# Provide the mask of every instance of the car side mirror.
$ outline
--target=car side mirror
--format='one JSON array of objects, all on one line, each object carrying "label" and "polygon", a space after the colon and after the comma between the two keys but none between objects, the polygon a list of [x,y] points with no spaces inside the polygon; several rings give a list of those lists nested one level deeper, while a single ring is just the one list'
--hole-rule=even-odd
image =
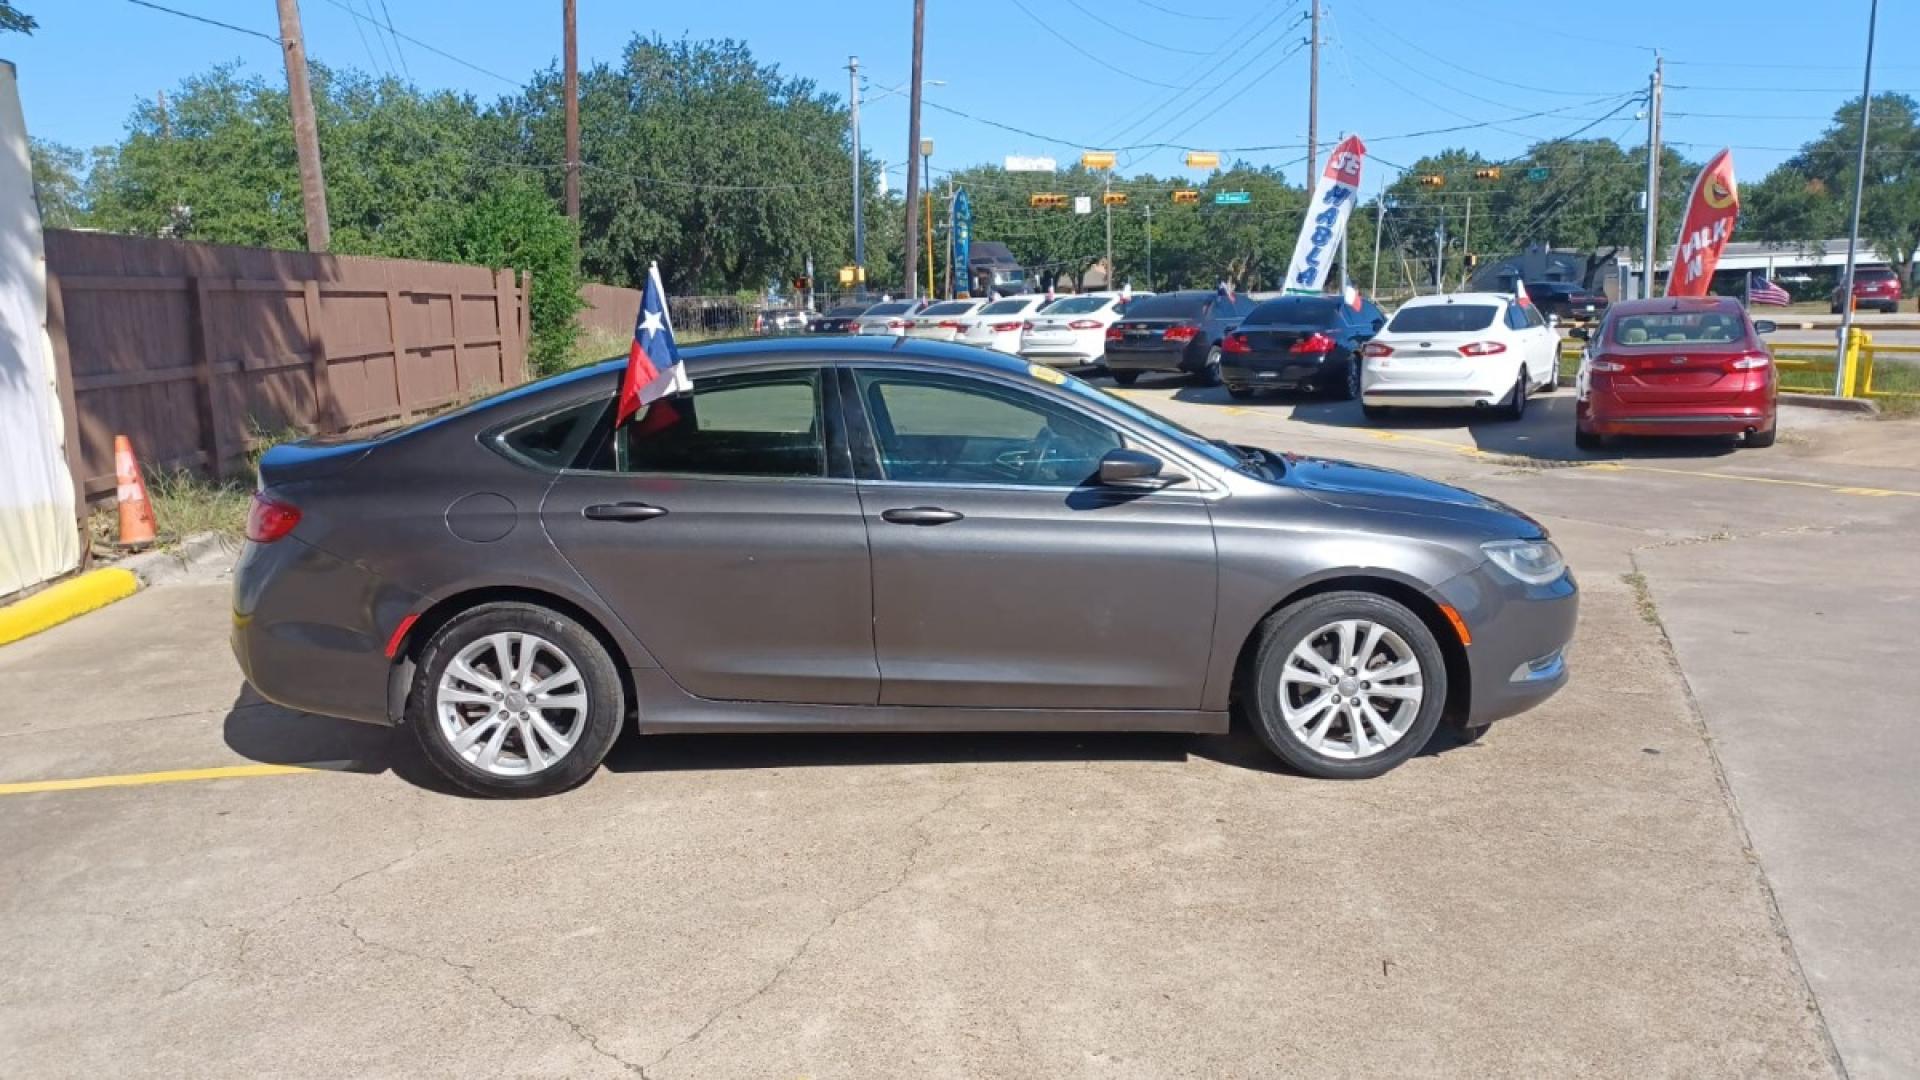
[{"label": "car side mirror", "polygon": [[1128,448],[1117,448],[1106,453],[1099,462],[1098,481],[1103,486],[1146,491],[1158,490],[1186,480],[1186,476],[1166,471],[1160,458],[1144,451]]},{"label": "car side mirror", "polygon": [[1777,325],[1773,320],[1754,320],[1753,326],[1756,333],[1764,335],[1774,333],[1777,329]]},{"label": "car side mirror", "polygon": [[1574,339],[1583,341],[1589,340],[1590,334],[1588,328],[1577,326],[1570,329],[1569,336]]}]

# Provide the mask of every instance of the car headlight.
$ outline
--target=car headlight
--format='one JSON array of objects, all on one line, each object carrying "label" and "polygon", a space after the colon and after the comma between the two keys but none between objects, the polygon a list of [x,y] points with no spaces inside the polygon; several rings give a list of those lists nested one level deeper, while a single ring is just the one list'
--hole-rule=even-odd
[{"label": "car headlight", "polygon": [[1482,548],[1492,562],[1514,578],[1526,584],[1541,585],[1556,581],[1565,571],[1565,563],[1556,546],[1550,540],[1504,540],[1485,543]]}]

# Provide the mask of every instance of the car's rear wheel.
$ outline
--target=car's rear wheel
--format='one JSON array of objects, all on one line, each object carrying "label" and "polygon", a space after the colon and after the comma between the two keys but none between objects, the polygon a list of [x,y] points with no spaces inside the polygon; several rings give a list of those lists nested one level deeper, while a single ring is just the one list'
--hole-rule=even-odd
[{"label": "car's rear wheel", "polygon": [[1362,779],[1381,775],[1421,751],[1439,723],[1447,694],[1447,672],[1437,641],[1423,622],[1402,604],[1373,593],[1344,591],[1313,596],[1284,608],[1267,619],[1240,698],[1250,706],[1252,725],[1265,745],[1289,765],[1308,775],[1330,779]]},{"label": "car's rear wheel", "polygon": [[1235,399],[1242,400],[1250,399],[1256,396],[1256,392],[1252,387],[1242,386],[1230,386],[1227,387],[1229,396]]},{"label": "car's rear wheel", "polygon": [[1392,414],[1391,408],[1387,406],[1362,404],[1362,413],[1364,418],[1370,421],[1380,421],[1389,418]]},{"label": "car's rear wheel", "polygon": [[1590,432],[1582,428],[1576,427],[1574,435],[1575,445],[1578,449],[1592,451],[1603,449],[1606,444],[1605,438],[1597,433]]},{"label": "car's rear wheel", "polygon": [[1508,420],[1517,421],[1524,419],[1528,399],[1529,377],[1526,369],[1523,365],[1505,407],[1505,415]]},{"label": "car's rear wheel", "polygon": [[1350,356],[1344,364],[1339,381],[1331,384],[1330,394],[1335,400],[1348,401],[1357,399],[1361,393],[1361,373],[1358,356]]},{"label": "car's rear wheel", "polygon": [[1221,372],[1222,350],[1217,344],[1209,348],[1202,365],[1194,374],[1194,381],[1197,385],[1206,386],[1218,385],[1221,381]]},{"label": "car's rear wheel", "polygon": [[624,712],[623,693],[615,664],[600,641],[569,617],[540,606],[518,602],[484,604],[454,617],[432,637],[419,660],[405,718],[428,759],[453,783],[473,793],[499,797],[530,797],[560,792],[579,784],[599,766],[619,733]]},{"label": "car's rear wheel", "polygon": [[1777,436],[1777,426],[1763,430],[1756,430],[1745,433],[1743,445],[1749,448],[1764,448],[1774,446]]},{"label": "car's rear wheel", "polygon": [[1135,384],[1139,376],[1139,371],[1110,370],[1109,374],[1118,385],[1125,386],[1131,386]]}]

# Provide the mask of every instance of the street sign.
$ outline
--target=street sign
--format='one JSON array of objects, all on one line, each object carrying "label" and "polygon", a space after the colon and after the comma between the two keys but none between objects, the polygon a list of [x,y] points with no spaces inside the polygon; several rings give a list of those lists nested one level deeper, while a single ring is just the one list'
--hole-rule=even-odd
[{"label": "street sign", "polygon": [[1217,205],[1246,205],[1251,203],[1251,193],[1246,191],[1226,191],[1215,193],[1213,202]]},{"label": "street sign", "polygon": [[1102,197],[1103,205],[1110,206],[1123,206],[1127,205],[1128,199],[1127,193],[1123,192],[1105,192]]},{"label": "street sign", "polygon": [[1087,151],[1082,154],[1081,161],[1082,166],[1088,169],[1112,169],[1116,163],[1116,153],[1109,151]]},{"label": "street sign", "polygon": [[1220,155],[1216,152],[1191,151],[1185,155],[1185,165],[1190,168],[1217,168],[1220,162]]},{"label": "street sign", "polygon": [[1056,158],[1041,156],[1025,156],[1009,155],[1004,158],[1003,169],[1009,172],[1044,172],[1051,173],[1057,170]]},{"label": "street sign", "polygon": [[1550,169],[1543,167],[1535,167],[1529,169],[1526,175],[1526,179],[1531,182],[1543,182],[1549,179],[1550,173]]},{"label": "street sign", "polygon": [[1199,202],[1200,191],[1190,189],[1183,189],[1172,191],[1172,201],[1176,204],[1195,204]]},{"label": "street sign", "polygon": [[1075,196],[1073,201],[1074,213],[1083,215],[1091,213],[1091,196]]}]

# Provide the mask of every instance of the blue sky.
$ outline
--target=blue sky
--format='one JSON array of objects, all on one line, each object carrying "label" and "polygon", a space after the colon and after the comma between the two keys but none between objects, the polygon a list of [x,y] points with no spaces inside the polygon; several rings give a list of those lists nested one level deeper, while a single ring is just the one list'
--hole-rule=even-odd
[{"label": "blue sky", "polygon": [[[1320,137],[1358,131],[1381,161],[1405,163],[1446,146],[1469,146],[1497,159],[1577,129],[1632,141],[1644,137],[1632,103],[1599,124],[1620,96],[1644,87],[1656,46],[1668,57],[1667,139],[1696,161],[1732,144],[1740,176],[1754,181],[1815,133],[1859,84],[1868,0],[1751,0],[1714,4],[1667,0],[1541,5],[1498,0],[1325,0]],[[929,0],[926,58],[927,100],[979,119],[927,109],[936,171],[1024,153],[1072,159],[1080,148],[1163,142],[1202,148],[1281,147],[1235,155],[1260,164],[1298,163],[1305,139],[1307,70],[1303,0],[1224,5],[1175,0]],[[275,80],[283,77],[274,43],[116,0],[17,0],[42,23],[36,35],[0,37],[0,55],[17,63],[29,127],[38,136],[82,147],[114,141],[134,104],[217,62],[234,61]],[[862,131],[868,151],[892,162],[905,157],[907,97],[886,88],[905,86],[909,71],[911,0],[823,5],[746,0],[670,5],[579,0],[583,63],[612,58],[634,33],[742,38],[760,58],[844,96],[848,54],[857,54],[870,81]],[[489,100],[531,71],[558,61],[559,0],[303,0],[310,54],[337,66],[404,71],[420,86],[461,90]],[[1882,3],[1875,88],[1920,90],[1920,68],[1900,45],[1920,37],[1920,3]],[[272,35],[276,29],[273,0],[155,0],[165,5]],[[1179,151],[1140,149],[1122,154],[1122,170],[1179,171]],[[348,14],[380,15],[383,4],[395,28],[467,63],[436,55]],[[1491,121],[1491,126],[1415,138],[1389,137]],[[1366,188],[1389,178],[1375,167]],[[1027,130],[1017,135],[982,120]]]}]

